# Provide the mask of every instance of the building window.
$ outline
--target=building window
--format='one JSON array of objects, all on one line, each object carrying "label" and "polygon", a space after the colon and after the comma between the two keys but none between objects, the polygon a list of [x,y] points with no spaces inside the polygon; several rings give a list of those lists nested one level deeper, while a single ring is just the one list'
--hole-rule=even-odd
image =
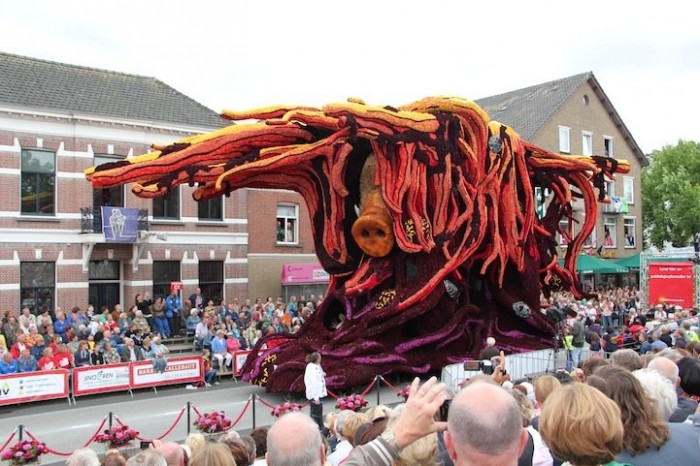
[{"label": "building window", "polygon": [[614,156],[613,147],[613,138],[608,136],[604,136],[604,152],[606,157],[612,157]]},{"label": "building window", "polygon": [[223,221],[223,199],[221,195],[220,197],[208,199],[198,202],[198,217],[200,221]]},{"label": "building window", "polygon": [[571,153],[570,146],[570,128],[562,126],[559,126],[559,151],[565,153]]},{"label": "building window", "polygon": [[604,219],[604,242],[603,244],[605,248],[617,248],[616,240],[617,236],[616,225],[616,217],[612,216],[605,216]]},{"label": "building window", "polygon": [[[117,207],[124,207],[124,186],[110,188],[93,190],[93,206],[95,210],[99,210],[99,208],[104,206]],[[106,155],[95,155],[94,160],[94,166],[123,160],[124,158]]]},{"label": "building window", "polygon": [[582,134],[582,155],[586,155],[589,156],[593,154],[593,149],[592,145],[593,141],[593,137],[591,132],[584,131]]},{"label": "building window", "polygon": [[55,193],[56,159],[54,152],[31,150],[22,150],[21,155],[21,214],[34,215],[55,215]]},{"label": "building window", "polygon": [[625,176],[623,179],[624,186],[623,184],[624,193],[623,195],[628,204],[634,204],[634,178]]},{"label": "building window", "polygon": [[[597,249],[597,235],[595,227],[588,237],[584,240],[583,247],[590,254],[593,250]],[[581,222],[582,226],[585,222],[585,217]]]},{"label": "building window", "polygon": [[636,248],[636,218],[627,217],[623,219],[624,223],[625,248]]},{"label": "building window", "polygon": [[224,267],[222,261],[199,261],[199,286],[202,290],[202,294],[206,300],[212,299],[214,303],[217,306],[223,298],[224,284]]},{"label": "building window", "polygon": [[564,219],[559,221],[559,245],[562,247],[567,247],[570,240],[573,234],[572,222],[568,219]]},{"label": "building window", "polygon": [[178,186],[160,198],[155,198],[153,201],[153,219],[159,219],[178,220],[180,217],[180,190]]},{"label": "building window", "polygon": [[278,244],[298,244],[298,205],[277,205],[277,227],[276,240]]},{"label": "building window", "polygon": [[55,264],[52,262],[22,262],[20,265],[20,298],[21,296],[20,308],[28,307],[35,315],[43,306],[47,306],[50,311],[54,311],[55,295]]},{"label": "building window", "polygon": [[153,297],[159,296],[166,297],[170,294],[171,281],[180,281],[180,262],[176,261],[153,261]]}]

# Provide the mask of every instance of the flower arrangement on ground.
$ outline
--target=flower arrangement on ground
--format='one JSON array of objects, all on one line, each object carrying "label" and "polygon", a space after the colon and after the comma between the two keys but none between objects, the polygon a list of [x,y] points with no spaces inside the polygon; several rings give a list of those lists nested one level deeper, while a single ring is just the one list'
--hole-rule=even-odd
[{"label": "flower arrangement on ground", "polygon": [[407,385],[397,393],[397,396],[405,398],[404,399],[405,402],[408,398],[410,392],[411,386],[412,385]]},{"label": "flower arrangement on ground", "polygon": [[346,409],[354,411],[358,411],[359,410],[368,404],[368,402],[363,395],[359,394],[351,394],[345,397],[339,397],[337,400],[336,408],[342,410]]},{"label": "flower arrangement on ground", "polygon": [[226,431],[231,428],[232,424],[231,419],[227,417],[223,411],[212,411],[208,413],[199,415],[194,422],[195,427],[203,433],[217,433]]},{"label": "flower arrangement on ground", "polygon": [[271,412],[272,416],[279,417],[290,412],[297,412],[301,410],[301,405],[297,403],[289,402],[285,402],[285,403],[274,406]]},{"label": "flower arrangement on ground", "polygon": [[129,445],[131,441],[137,438],[140,433],[134,429],[130,428],[126,425],[116,425],[103,431],[103,433],[99,434],[95,437],[95,441],[101,443],[108,443],[110,448],[117,448]]},{"label": "flower arrangement on ground", "polygon": [[9,461],[12,466],[39,462],[39,457],[43,454],[48,453],[48,449],[44,443],[32,439],[30,440],[24,440],[20,441],[4,451],[3,451],[1,456],[3,460]]}]

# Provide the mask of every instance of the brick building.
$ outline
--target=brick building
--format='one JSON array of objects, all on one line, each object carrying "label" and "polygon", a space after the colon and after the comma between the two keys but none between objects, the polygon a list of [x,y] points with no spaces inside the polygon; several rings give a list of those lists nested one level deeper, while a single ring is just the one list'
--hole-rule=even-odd
[{"label": "brick building", "polygon": [[[165,294],[173,282],[181,281],[186,297],[200,286],[205,296],[229,299],[280,294],[282,264],[316,262],[306,209],[300,196],[286,191],[240,190],[226,197],[197,204],[191,197],[192,189],[186,185],[158,200],[140,199],[130,193],[129,187],[94,191],[82,173],[88,167],[148,152],[151,143],[165,144],[229,124],[214,112],[154,78],[112,72],[0,53],[0,177],[4,191],[0,199],[0,310],[18,311],[21,306],[70,308],[74,306],[132,304],[136,293]],[[107,242],[100,213],[102,206],[135,209],[138,232],[133,243]],[[285,237],[277,237],[277,221],[287,226]]]}]

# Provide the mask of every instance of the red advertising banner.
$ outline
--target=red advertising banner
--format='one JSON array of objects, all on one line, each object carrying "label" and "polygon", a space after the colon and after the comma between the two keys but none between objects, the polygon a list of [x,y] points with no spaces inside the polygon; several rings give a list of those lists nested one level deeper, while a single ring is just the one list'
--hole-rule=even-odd
[{"label": "red advertising banner", "polygon": [[682,306],[684,308],[692,308],[694,305],[694,288],[693,265],[691,262],[659,262],[655,263],[649,263],[649,279],[648,283],[649,295],[648,303],[652,306],[661,303],[665,303]]},{"label": "red advertising banner", "polygon": [[16,404],[49,399],[64,398],[69,398],[69,371],[64,369],[47,371],[41,371],[26,373],[5,374],[0,377],[0,405]]},{"label": "red advertising banner", "polygon": [[130,387],[133,389],[192,382],[198,382],[203,380],[203,363],[201,355],[191,357],[171,357],[167,359],[167,364],[163,373],[154,369],[152,361],[141,361],[133,363],[129,366],[130,374]]},{"label": "red advertising banner", "polygon": [[73,396],[79,396],[96,393],[101,393],[124,390],[130,389],[130,380],[129,376],[130,372],[128,363],[115,364],[92,366],[86,366],[75,368],[73,372]]}]

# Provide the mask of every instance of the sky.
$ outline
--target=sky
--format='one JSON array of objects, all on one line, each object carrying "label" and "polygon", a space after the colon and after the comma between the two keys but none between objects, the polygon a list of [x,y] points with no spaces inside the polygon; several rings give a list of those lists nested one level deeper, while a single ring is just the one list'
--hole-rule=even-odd
[{"label": "sky", "polygon": [[276,104],[319,105],[358,97],[373,105],[400,105],[432,95],[450,95],[478,99],[585,72],[592,71],[643,152],[649,153],[681,139],[700,141],[700,27],[688,1],[638,2],[622,0],[552,1],[386,0],[319,1],[305,0],[224,1],[136,0],[105,1],[49,0],[24,0],[3,3],[0,33],[0,51],[83,66],[154,77],[212,109],[248,109]]}]

